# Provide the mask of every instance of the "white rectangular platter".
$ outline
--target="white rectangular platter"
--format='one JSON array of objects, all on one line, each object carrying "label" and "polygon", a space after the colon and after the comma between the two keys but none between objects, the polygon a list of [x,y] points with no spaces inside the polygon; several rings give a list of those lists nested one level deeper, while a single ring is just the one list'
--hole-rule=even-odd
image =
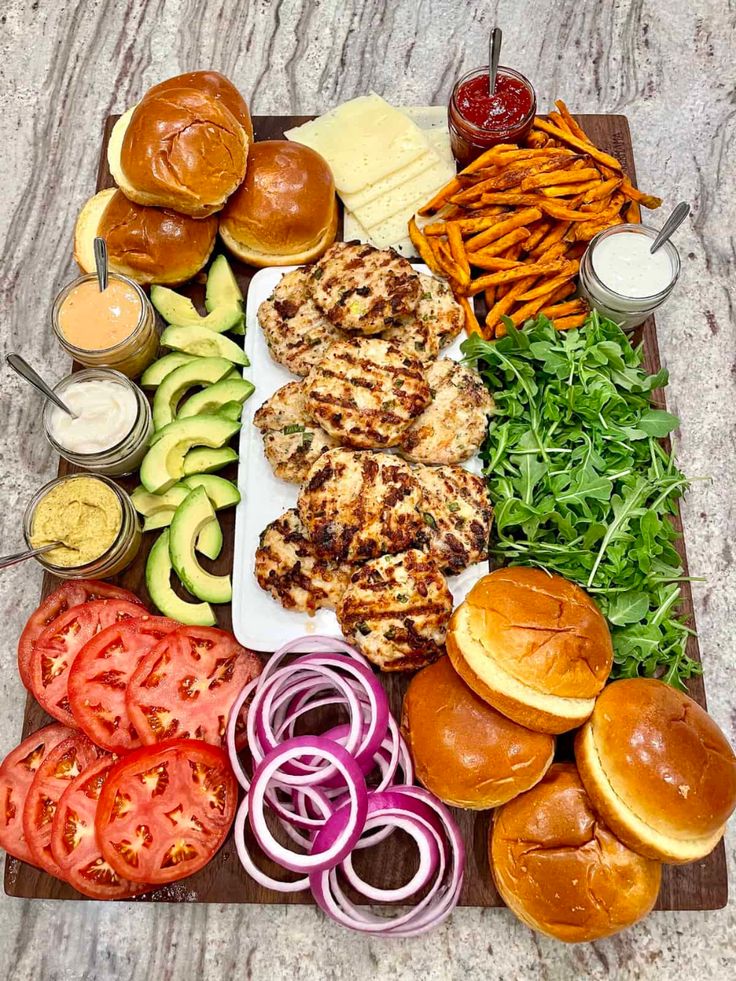
[{"label": "white rectangular platter", "polygon": [[[244,405],[239,451],[240,456],[238,479],[241,501],[236,510],[232,610],[233,631],[241,644],[255,651],[272,652],[292,639],[311,633],[340,637],[340,629],[333,610],[321,609],[313,615],[285,609],[268,593],[259,586],[254,573],[254,559],[262,530],[285,511],[296,506],[299,486],[281,480],[274,475],[263,451],[261,433],[253,423],[255,413],[276,391],[296,377],[272,359],[257,318],[258,306],[270,296],[283,275],[297,266],[263,268],[253,276],[247,296],[245,350],[251,365],[243,373],[255,386],[255,392]],[[447,579],[456,605],[462,601],[475,581],[487,571],[487,563],[479,563]],[[462,335],[440,354],[460,361]],[[464,466],[473,472],[481,473],[481,461],[475,457]],[[415,264],[416,271],[431,275],[426,265]]]}]

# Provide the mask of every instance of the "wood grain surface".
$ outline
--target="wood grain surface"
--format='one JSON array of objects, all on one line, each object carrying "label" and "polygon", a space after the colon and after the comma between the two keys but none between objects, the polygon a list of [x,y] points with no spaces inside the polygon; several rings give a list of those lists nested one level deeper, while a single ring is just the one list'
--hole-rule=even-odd
[{"label": "wood grain surface", "polygon": [[[312,903],[310,893],[282,894],[263,888],[243,872],[231,836],[213,861],[194,876],[141,897],[140,902],[271,903]],[[722,842],[708,858],[690,865],[665,867],[657,910],[704,910],[725,907],[728,895],[724,847]],[[494,887],[488,870],[487,845],[490,812],[454,811],[466,842],[467,855],[464,887],[460,904],[466,906],[495,907],[504,905]],[[415,862],[411,847],[394,836],[380,847],[356,854],[356,870],[373,882],[389,888],[398,886],[413,873]],[[10,858],[6,862],[5,889],[9,895],[28,898],[81,899],[73,888],[29,865]],[[632,181],[636,178],[630,134],[626,116],[581,115],[578,119],[595,143],[621,160]],[[144,575],[146,556],[157,535],[145,535],[143,547],[134,563],[115,581],[137,593],[150,606]],[[256,139],[282,138],[283,131],[313,117],[305,116],[255,116],[254,123]],[[231,571],[233,558],[234,509],[219,513],[225,542],[223,552],[213,567],[218,574]],[[643,341],[646,368],[653,373],[661,366],[654,319],[648,320],[636,338]],[[395,717],[399,717],[407,679],[397,675],[382,675]],[[107,166],[105,149],[115,117],[107,117],[103,128],[97,190],[114,185]],[[27,701],[23,730],[24,736],[46,723],[49,719],[30,695]],[[244,295],[255,270],[230,258]],[[683,611],[694,627],[692,597],[689,582],[683,583]],[[703,706],[707,705],[701,677],[690,681],[690,694]],[[231,629],[230,605],[216,607],[219,627]],[[558,742],[557,758],[570,758],[570,740],[563,737]],[[192,284],[183,290],[201,305],[203,287]],[[44,578],[43,596],[55,588],[59,581],[48,573]],[[688,655],[701,660],[696,636],[689,637]],[[263,868],[279,878],[278,867],[264,859]],[[677,543],[688,576],[685,546],[683,537]],[[236,482],[236,464],[220,473]],[[120,481],[130,491],[137,483],[137,475]],[[59,474],[75,470],[62,459]],[[679,532],[683,532],[679,509],[674,521]],[[655,399],[664,407],[664,392],[658,392]]]}]

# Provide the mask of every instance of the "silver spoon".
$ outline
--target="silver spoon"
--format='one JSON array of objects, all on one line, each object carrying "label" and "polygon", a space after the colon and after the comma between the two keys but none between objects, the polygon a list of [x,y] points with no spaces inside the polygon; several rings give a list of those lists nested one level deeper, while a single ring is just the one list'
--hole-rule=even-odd
[{"label": "silver spoon", "polygon": [[11,368],[19,375],[28,382],[46,398],[52,402],[66,413],[72,418],[77,418],[77,414],[72,411],[54,392],[44,381],[33,368],[19,355],[13,353],[6,355],[6,361]]},{"label": "silver spoon", "polygon": [[52,542],[38,548],[28,550],[2,557],[0,557],[0,570],[4,569],[63,545],[63,542]]},{"label": "silver spoon", "polygon": [[106,243],[105,239],[101,237],[95,237],[94,242],[94,255],[100,293],[107,289],[108,279],[108,257]]},{"label": "silver spoon", "polygon": [[691,209],[689,204],[685,202],[679,202],[663,225],[650,248],[650,254],[655,253],[661,246],[665,244],[690,213]]},{"label": "silver spoon", "polygon": [[502,31],[499,27],[494,27],[490,34],[489,45],[489,94],[494,96],[496,88],[496,81],[501,49],[502,37]]}]

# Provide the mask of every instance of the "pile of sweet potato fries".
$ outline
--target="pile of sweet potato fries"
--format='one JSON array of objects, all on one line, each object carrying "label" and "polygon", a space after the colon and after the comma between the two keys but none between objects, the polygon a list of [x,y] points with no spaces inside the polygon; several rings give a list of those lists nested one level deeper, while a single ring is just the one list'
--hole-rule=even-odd
[{"label": "pile of sweet potato fries", "polygon": [[[549,316],[560,330],[580,326],[588,313],[584,299],[573,297],[580,260],[590,240],[600,230],[620,223],[640,221],[639,204],[651,209],[660,207],[661,199],[639,192],[626,177],[619,161],[594,145],[560,100],[547,118],[536,118],[524,147],[501,143],[482,154],[436,194],[418,213],[432,219],[420,229],[414,218],[409,225],[410,238],[425,263],[437,274],[447,278],[465,311],[467,332],[480,332],[485,338],[501,337],[507,332],[501,316],[508,316],[516,327],[540,313]],[[475,314],[473,298],[483,292],[488,312],[482,327]]]}]

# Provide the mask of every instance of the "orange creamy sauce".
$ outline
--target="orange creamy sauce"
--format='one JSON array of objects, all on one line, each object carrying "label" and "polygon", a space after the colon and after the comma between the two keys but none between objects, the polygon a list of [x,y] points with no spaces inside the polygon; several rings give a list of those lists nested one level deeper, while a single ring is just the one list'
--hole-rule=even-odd
[{"label": "orange creamy sauce", "polygon": [[81,350],[96,351],[108,349],[122,342],[132,334],[138,324],[141,313],[141,300],[131,285],[111,277],[105,292],[100,292],[96,279],[81,283],[72,290],[63,302],[58,313],[59,329],[68,342]]}]

